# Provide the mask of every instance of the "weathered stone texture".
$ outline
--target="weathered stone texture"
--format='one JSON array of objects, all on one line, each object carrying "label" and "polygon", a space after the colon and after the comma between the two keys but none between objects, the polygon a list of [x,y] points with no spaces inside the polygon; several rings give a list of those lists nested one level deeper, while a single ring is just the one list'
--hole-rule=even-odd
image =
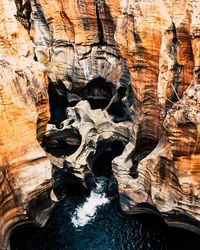
[{"label": "weathered stone texture", "polygon": [[[31,0],[23,12],[31,12],[30,21],[27,14],[16,18],[17,9],[14,0],[0,0],[0,24],[1,88],[2,121],[0,125],[2,129],[1,140],[2,169],[7,168],[6,172],[0,171],[1,196],[4,197],[13,190],[15,184],[22,194],[17,196],[23,201],[19,204],[25,204],[49,185],[49,163],[44,152],[36,140],[36,128],[38,139],[43,137],[48,119],[47,75],[55,96],[66,98],[67,105],[76,106],[73,114],[86,114],[81,118],[77,115],[76,130],[81,130],[83,121],[94,127],[96,117],[91,119],[92,113],[99,113],[99,124],[106,123],[112,132],[127,125],[134,138],[130,143],[120,137],[126,145],[123,153],[112,160],[113,172],[118,182],[121,206],[126,213],[134,213],[145,208],[147,203],[164,217],[169,224],[191,226],[200,220],[199,197],[199,132],[199,114],[200,48],[199,44],[200,22],[200,1],[188,0],[173,1],[161,0],[99,0],[95,1],[89,0]],[[85,155],[81,155],[81,146],[77,151],[60,159],[48,154],[54,165],[64,165],[68,163],[77,175],[84,180],[85,173],[92,171],[83,159]],[[60,134],[65,135],[66,143],[79,144],[76,134],[73,140],[68,133],[51,119],[51,134],[46,134],[49,144],[60,143]],[[33,183],[28,191],[26,185],[21,180],[22,170],[24,175],[33,173]],[[4,216],[4,227],[2,235],[13,223],[10,217],[3,212],[0,216]],[[103,100],[104,104],[94,111],[83,100],[96,104]],[[26,217],[24,205],[14,219],[19,220],[18,214]],[[178,215],[186,215],[191,219],[183,223]],[[70,120],[63,111],[61,122]],[[85,163],[77,170],[74,161]],[[91,141],[92,135],[82,133],[84,137],[91,136],[84,145]],[[10,198],[12,206],[15,210],[19,208],[12,203],[14,199]],[[118,117],[121,106],[122,112],[127,115]],[[1,204],[8,202],[5,197]],[[63,107],[57,107],[59,113]],[[24,4],[25,0],[16,2]],[[95,136],[100,132],[97,128]],[[10,137],[16,142],[11,143]],[[24,25],[25,20],[30,25]],[[99,80],[94,84],[93,79]],[[54,136],[59,136],[58,141]],[[33,168],[34,163],[38,166]]]},{"label": "weathered stone texture", "polygon": [[[51,165],[38,141],[41,141],[46,129],[46,125],[49,119],[49,109],[47,89],[48,83],[46,68],[41,64],[33,60],[33,46],[27,30],[22,25],[15,17],[16,9],[14,1],[0,1],[1,16],[0,41],[0,115],[0,211],[0,249],[8,248],[8,241],[9,235],[13,227],[30,219],[27,213],[29,202],[35,199],[38,195],[49,191],[51,184]],[[42,205],[40,211],[42,213]]]},{"label": "weathered stone texture", "polygon": [[44,152],[38,142],[42,137],[45,131],[46,124],[49,118],[49,112],[47,90],[47,76],[43,66],[28,59],[21,61],[13,58],[9,61],[4,58],[0,60],[1,74],[0,93],[1,97],[0,102],[0,143],[0,171],[1,175],[0,190],[0,209],[1,237],[2,241],[6,243],[5,237],[8,232],[14,225],[23,220],[30,219],[27,215],[27,207],[29,202],[39,194],[49,189],[51,184],[51,165]]}]

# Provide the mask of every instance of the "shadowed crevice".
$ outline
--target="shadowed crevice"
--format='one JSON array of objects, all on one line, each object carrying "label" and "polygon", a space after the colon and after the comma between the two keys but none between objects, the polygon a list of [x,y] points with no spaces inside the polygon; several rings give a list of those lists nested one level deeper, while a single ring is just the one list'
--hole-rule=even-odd
[{"label": "shadowed crevice", "polygon": [[66,109],[68,105],[67,97],[66,95],[66,90],[64,86],[61,86],[64,84],[59,83],[59,87],[62,88],[62,92],[65,92],[64,94],[60,94],[54,85],[55,84],[49,83],[48,93],[49,95],[50,110],[51,116],[49,123],[52,124],[56,125],[56,127],[59,127],[60,123],[65,119],[66,119]]},{"label": "shadowed crevice", "polygon": [[115,140],[117,141],[103,143],[97,147],[96,156],[95,154],[91,160],[92,170],[94,176],[100,176],[111,177],[112,173],[112,160],[116,157],[122,154],[123,151],[125,146],[121,143],[123,142]]},{"label": "shadowed crevice", "polygon": [[68,96],[69,106],[74,106],[81,100],[86,100],[89,102],[92,109],[104,109],[108,104],[113,94],[114,87],[112,83],[111,82],[107,82],[104,78],[100,77],[99,77],[92,79],[84,88],[74,89],[72,94],[69,93]]},{"label": "shadowed crevice", "polygon": [[99,13],[97,0],[96,2],[96,11],[97,23],[98,31],[99,43],[100,45],[104,45],[105,44],[104,37],[103,28]]},{"label": "shadowed crevice", "polygon": [[138,177],[138,170],[137,170],[139,162],[149,155],[155,148],[156,147],[158,142],[157,140],[143,139],[142,140],[138,139],[136,142],[136,146],[132,156],[132,168],[131,166],[129,175],[135,179]]}]

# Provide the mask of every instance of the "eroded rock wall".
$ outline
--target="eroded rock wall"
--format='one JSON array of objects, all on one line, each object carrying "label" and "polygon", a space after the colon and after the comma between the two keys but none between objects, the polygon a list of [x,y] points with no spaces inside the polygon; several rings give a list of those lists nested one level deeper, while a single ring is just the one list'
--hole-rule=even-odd
[{"label": "eroded rock wall", "polygon": [[34,212],[28,213],[30,202],[34,200],[37,196],[43,194],[48,197],[51,184],[51,164],[44,151],[39,144],[46,130],[46,125],[50,117],[47,90],[48,86],[47,71],[43,65],[33,60],[33,46],[27,31],[15,17],[16,9],[14,1],[0,1],[1,16],[0,41],[0,132],[0,229],[0,249],[8,249],[8,241],[11,230],[17,225],[24,223],[32,218],[42,223],[39,218],[39,213],[50,206],[51,202],[47,205],[48,202],[33,208]]},{"label": "eroded rock wall", "polygon": [[[96,151],[100,146],[96,145],[91,149],[94,137],[97,142],[106,139],[105,150],[109,142],[108,134],[113,138],[119,137],[125,146],[122,154],[112,159],[113,173],[118,182],[121,206],[125,213],[134,213],[147,208],[147,204],[162,215],[170,224],[189,226],[199,229],[199,133],[199,52],[200,2],[191,0],[186,1],[146,0],[135,1],[131,0],[62,0],[58,1],[36,0],[1,0],[0,5],[1,9],[0,50],[2,73],[2,96],[8,100],[9,105],[2,99],[2,125],[2,145],[2,169],[7,168],[6,176],[2,171],[2,205],[6,202],[5,190],[12,190],[14,186],[7,189],[6,179],[13,180],[17,189],[22,188],[16,200],[22,199],[23,207],[13,220],[6,213],[6,209],[1,209],[3,218],[2,236],[15,221],[21,220],[21,213],[26,218],[26,206],[31,199],[50,186],[50,163],[36,139],[36,129],[38,138],[42,139],[49,116],[49,110],[47,92],[47,76],[48,76],[51,111],[51,118],[46,137],[46,143],[56,150],[58,145],[67,146],[59,158],[47,152],[52,164],[62,168],[68,166],[83,182],[87,172],[92,173],[92,166],[87,162],[92,161],[91,150]],[[20,177],[24,166],[28,166],[22,176],[32,175],[33,184],[27,189]],[[127,127],[131,135],[129,144],[123,137],[123,127]],[[76,151],[67,152],[71,146],[77,146]],[[106,123],[108,127],[105,135],[103,128]],[[10,136],[18,143],[10,143]],[[4,125],[11,120],[12,127]],[[100,114],[92,118],[92,112]],[[187,219],[178,216],[187,215]],[[76,160],[81,168],[76,167]],[[64,110],[69,106],[67,114]],[[15,165],[19,166],[15,173]],[[84,129],[83,121],[87,125]],[[102,137],[98,135],[102,130]],[[17,209],[17,205],[12,206]]]},{"label": "eroded rock wall", "polygon": [[[60,74],[56,74],[68,89],[83,86],[96,77],[100,76],[120,86],[124,70],[127,66],[126,82],[130,82],[133,91],[134,107],[135,116],[132,117],[133,129],[133,134],[136,138],[135,145],[120,157],[113,160],[113,166],[114,174],[118,181],[122,207],[125,212],[136,212],[136,205],[146,203],[150,204],[163,214],[167,213],[172,215],[183,214],[189,215],[191,219],[199,220],[198,209],[198,184],[192,185],[194,179],[198,180],[198,121],[192,122],[185,118],[185,112],[193,112],[194,107],[190,108],[190,104],[183,104],[191,88],[198,89],[199,75],[198,43],[199,21],[199,1],[166,1],[162,0],[156,1],[147,0],[133,1],[63,1],[47,6],[47,2],[40,0],[39,6],[43,11],[43,16],[49,29],[49,39],[55,41],[52,46],[54,52],[59,47],[64,56],[66,48],[70,51],[66,52],[69,63],[65,62],[65,71]],[[50,72],[52,82],[57,82],[56,78],[51,73],[59,68],[53,52],[52,59],[45,62]],[[38,59],[43,52],[39,50],[41,43],[37,43],[37,36],[35,36],[36,51],[38,50]],[[185,125],[181,125],[175,121],[177,115],[184,121]],[[58,46],[58,40],[65,41],[66,45]],[[177,215],[171,223],[178,223]],[[196,170],[187,172],[195,166]],[[188,111],[183,112],[184,106]],[[191,100],[197,97],[190,96]],[[182,187],[187,186],[187,191]],[[111,55],[110,51],[116,52]],[[191,85],[190,89],[186,89]]]},{"label": "eroded rock wall", "polygon": [[93,1],[50,1],[31,1],[32,11],[32,24],[31,33],[34,42],[36,57],[41,62],[47,67],[51,81],[56,83],[61,80],[69,91],[72,87],[83,87],[91,80],[99,76],[105,78],[109,81],[116,83],[123,69],[123,61],[115,47],[114,32],[115,27],[113,22],[107,5],[103,1],[97,2]]},{"label": "eroded rock wall", "polygon": [[[175,214],[172,220],[165,216],[169,223],[179,225],[181,220],[178,215],[183,214],[190,215],[192,219],[199,219],[198,211],[199,205],[198,164],[199,137],[198,126],[198,90],[199,78],[198,39],[197,35],[199,31],[199,1],[124,1],[120,1],[121,7],[121,15],[117,14],[115,39],[122,56],[126,59],[126,63],[130,71],[131,81],[135,96],[139,99],[144,116],[139,129],[138,140],[153,136],[160,138],[157,147],[145,158],[138,165],[138,178],[134,180],[124,173],[125,168],[119,167],[115,172],[120,180],[119,185],[121,192],[121,200],[126,212],[132,211],[138,203],[148,202],[158,209],[162,213]],[[123,177],[120,178],[120,168],[122,168]],[[182,224],[188,224],[183,219]],[[115,17],[115,11],[111,14]],[[112,5],[111,1],[107,3]],[[127,39],[123,39],[125,35]]]}]

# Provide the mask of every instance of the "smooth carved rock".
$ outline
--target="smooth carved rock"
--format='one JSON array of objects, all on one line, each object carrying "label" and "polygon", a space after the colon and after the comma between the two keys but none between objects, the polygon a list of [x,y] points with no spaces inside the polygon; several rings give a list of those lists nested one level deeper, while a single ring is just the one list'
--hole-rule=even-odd
[{"label": "smooth carved rock", "polygon": [[[112,82],[117,85],[120,76],[124,67],[123,59],[120,57],[119,53],[115,47],[114,36],[114,24],[110,23],[111,18],[108,10],[108,6],[101,0],[96,6],[94,1],[89,0],[83,4],[79,3],[79,1],[63,1],[59,2],[51,1],[51,3],[45,0],[37,1],[31,1],[32,11],[32,20],[31,33],[35,47],[36,58],[47,67],[51,81],[55,84],[59,81],[63,82],[67,89],[82,87],[88,83],[91,80],[97,77],[102,77]],[[104,34],[104,40],[101,44],[98,32]],[[103,31],[99,31],[99,25],[102,25]],[[96,10],[96,9],[99,9],[99,15]],[[97,15],[98,15],[99,21],[97,19]]]},{"label": "smooth carved rock", "polygon": [[[61,124],[63,128],[59,129],[52,125],[47,127],[46,138],[47,143],[53,141],[57,141],[57,145],[59,146],[59,142],[64,140],[66,143],[65,147],[72,145],[78,145],[77,150],[72,154],[63,158],[63,162],[59,161],[59,157],[57,157],[57,163],[54,156],[50,155],[50,160],[51,158],[53,164],[57,166],[62,168],[64,166],[68,168],[79,178],[84,181],[84,179],[88,174],[92,173],[92,167],[94,160],[97,156],[110,149],[110,144],[115,141],[120,141],[124,146],[128,143],[132,145],[132,150],[134,147],[134,134],[131,121],[126,121],[115,123],[112,116],[108,114],[106,110],[96,109],[97,110],[92,110],[88,101],[80,101],[75,107],[67,109],[67,115],[68,119],[64,120]],[[78,141],[76,138],[79,131]],[[69,140],[70,137],[75,139],[73,140]],[[59,163],[63,163],[60,166]],[[98,147],[101,145],[101,148]],[[53,149],[56,151],[56,148]]]},{"label": "smooth carved rock", "polygon": [[[139,203],[147,203],[152,205],[160,211],[168,223],[177,226],[181,226],[181,222],[185,228],[189,228],[195,231],[199,231],[199,224],[194,222],[199,220],[199,183],[199,152],[200,148],[199,135],[199,124],[200,120],[199,107],[199,84],[192,84],[184,94],[182,100],[173,105],[172,109],[168,111],[168,113],[164,121],[164,127],[166,131],[166,135],[161,138],[156,148],[145,158],[138,164],[138,178],[134,180],[129,176],[129,172],[130,162],[123,164],[124,159],[123,155],[118,161],[116,157],[114,171],[115,175],[118,181],[121,204],[123,210],[127,213],[135,213],[142,210],[147,211],[147,209],[140,207],[137,209]],[[185,215],[188,215],[191,219],[179,218],[178,215],[183,213],[183,209]]]}]

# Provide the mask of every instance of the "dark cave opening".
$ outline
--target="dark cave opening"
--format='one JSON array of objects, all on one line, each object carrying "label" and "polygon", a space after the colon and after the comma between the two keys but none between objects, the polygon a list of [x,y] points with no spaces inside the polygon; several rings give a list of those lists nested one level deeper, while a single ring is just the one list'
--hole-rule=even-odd
[{"label": "dark cave opening", "polygon": [[[49,83],[49,87],[48,92],[49,96],[50,110],[51,116],[49,122],[51,124],[53,124],[57,126],[55,127],[59,127],[60,123],[64,120],[66,119],[66,108],[68,107],[68,103],[66,91],[64,85],[63,87],[61,83],[58,84],[60,85],[59,87],[63,89],[61,93],[58,93],[59,90],[57,90],[56,86],[55,86],[51,83]],[[63,95],[62,93],[63,91]]]},{"label": "dark cave opening", "polygon": [[48,146],[45,147],[45,151],[53,155],[54,156],[59,157],[63,156],[67,156],[71,155],[76,152],[79,147],[81,142],[79,144],[75,145],[70,145],[63,141],[60,141],[57,145],[52,147]]},{"label": "dark cave opening", "polygon": [[[74,107],[78,102],[82,100],[86,100],[90,103],[91,109],[95,110],[96,109],[105,109],[109,105],[110,101],[114,94],[115,89],[113,83],[106,81],[103,77],[98,77],[91,80],[85,87],[81,88],[75,88],[71,91],[66,90],[64,85],[60,80],[57,84],[49,83],[49,90],[48,88],[50,107],[50,111],[51,115],[49,123],[57,126],[55,127],[59,127],[61,122],[66,119],[67,119],[66,112],[67,107]],[[127,112],[123,104],[120,99],[118,102],[112,103],[110,107],[108,112],[120,120],[122,120]]]},{"label": "dark cave opening", "polygon": [[120,86],[116,91],[115,95],[113,95],[110,102],[106,108],[109,114],[113,116],[113,121],[117,123],[117,122],[121,122],[127,120],[129,120],[130,122],[131,119],[129,111],[127,107],[123,102],[122,100],[126,95],[126,94],[128,95],[127,87],[123,86]]},{"label": "dark cave opening", "polygon": [[171,227],[167,226],[166,229],[165,233],[168,245],[168,249],[171,250],[199,250],[200,242],[200,235],[189,230],[188,230],[181,228],[175,227]]},{"label": "dark cave opening", "polygon": [[114,141],[105,145],[100,145],[98,149],[97,147],[97,152],[101,152],[94,156],[94,159],[92,163],[92,171],[95,177],[100,176],[104,176],[108,178],[110,178],[112,174],[112,160],[116,157],[122,154],[123,151],[125,146],[124,146],[122,142],[117,140],[115,141]]},{"label": "dark cave opening", "polygon": [[[74,89],[73,92],[77,95],[83,100],[88,100],[89,104],[90,102],[91,109],[103,109],[108,105],[113,94],[113,85],[111,82],[107,82],[104,78],[100,77],[98,77],[88,82],[88,84],[84,88],[78,89]],[[77,103],[78,101],[76,103],[69,100],[69,105],[71,106]]]},{"label": "dark cave opening", "polygon": [[99,96],[100,97],[96,96],[90,96],[87,98],[76,98],[79,100],[69,100],[69,105],[67,106],[72,107],[76,106],[77,103],[82,100],[87,100],[89,103],[92,110],[98,109],[102,109],[102,110],[109,104],[110,98]]},{"label": "dark cave opening", "polygon": [[127,116],[127,110],[125,108],[123,103],[121,102],[123,101],[120,101],[112,104],[111,105],[108,111],[109,114],[114,116],[116,119],[116,121],[118,117],[119,119],[120,120],[126,116]]},{"label": "dark cave opening", "polygon": [[70,169],[64,168],[59,169],[54,166],[53,170],[53,189],[56,195],[59,200],[63,198],[64,197],[69,197],[73,195],[78,196],[76,197],[82,196],[88,192],[88,190],[82,185],[82,181],[77,177],[73,174],[73,170],[71,174],[71,172]]},{"label": "dark cave opening", "polygon": [[90,103],[91,109],[96,110],[94,109],[99,109],[99,108],[103,109],[107,106],[109,102],[109,98],[87,98],[88,102]]}]

